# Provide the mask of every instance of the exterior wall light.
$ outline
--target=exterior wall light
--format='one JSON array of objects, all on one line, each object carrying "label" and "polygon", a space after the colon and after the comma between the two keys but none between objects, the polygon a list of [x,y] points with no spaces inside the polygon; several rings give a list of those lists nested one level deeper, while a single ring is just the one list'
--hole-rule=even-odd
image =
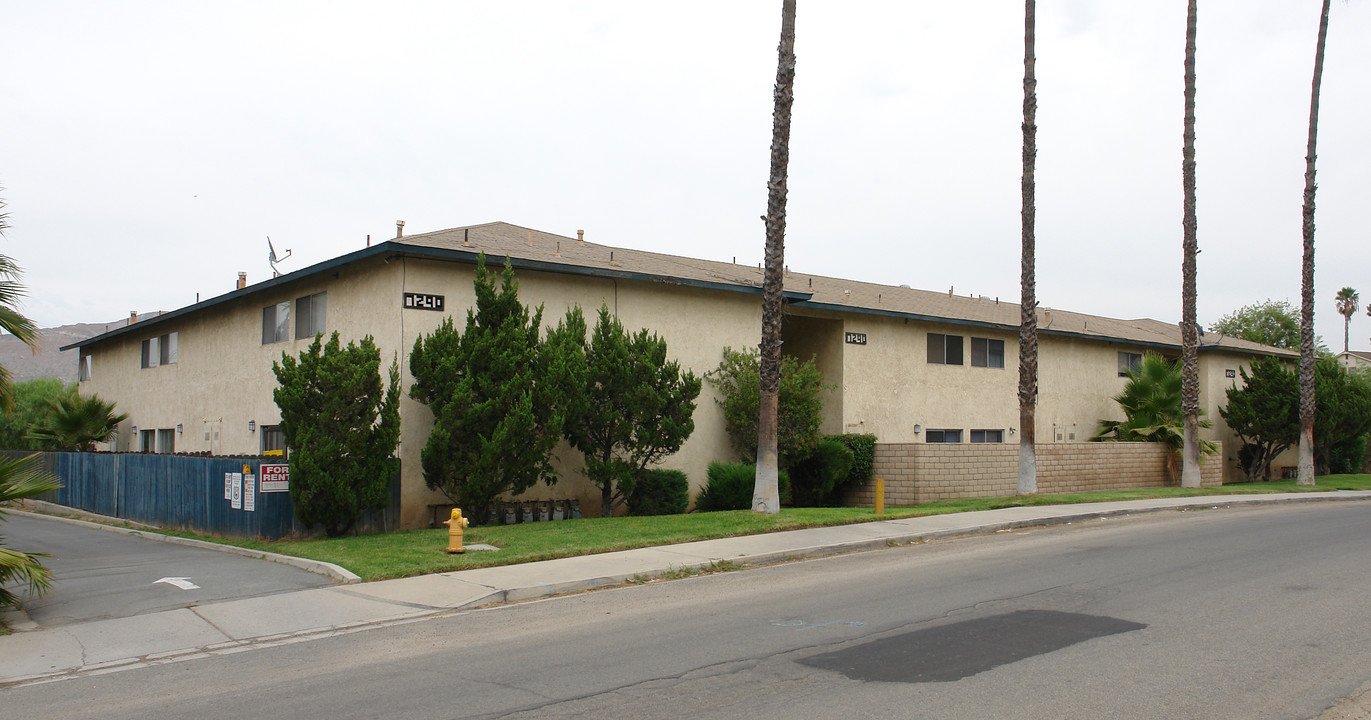
[{"label": "exterior wall light", "polygon": [[1016,430],[1014,427],[1010,427],[1009,429],[1009,433],[1012,437],[1016,432]]},{"label": "exterior wall light", "polygon": [[249,420],[248,426],[249,432],[255,432],[256,428],[256,424],[254,420]]},{"label": "exterior wall light", "polygon": [[176,432],[177,430],[178,435],[183,434],[183,425],[179,423],[176,427]]},{"label": "exterior wall light", "polygon": [[914,433],[917,435],[921,433],[922,429],[922,428],[920,424],[916,424],[913,429]]}]

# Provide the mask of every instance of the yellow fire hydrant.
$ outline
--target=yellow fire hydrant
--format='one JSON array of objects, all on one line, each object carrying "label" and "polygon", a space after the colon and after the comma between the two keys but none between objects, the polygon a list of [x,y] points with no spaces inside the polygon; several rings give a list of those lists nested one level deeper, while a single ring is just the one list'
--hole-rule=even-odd
[{"label": "yellow fire hydrant", "polygon": [[464,553],[463,540],[464,528],[469,527],[469,521],[463,517],[460,508],[454,508],[451,512],[451,519],[443,523],[449,526],[449,544],[447,550],[448,554],[453,554]]}]

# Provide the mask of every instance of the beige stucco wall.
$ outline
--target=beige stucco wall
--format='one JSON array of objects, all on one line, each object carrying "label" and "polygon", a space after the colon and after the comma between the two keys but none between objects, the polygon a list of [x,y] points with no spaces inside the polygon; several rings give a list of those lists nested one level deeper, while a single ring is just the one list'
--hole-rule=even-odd
[{"label": "beige stucco wall", "polygon": [[[947,324],[909,322],[896,318],[853,315],[845,320],[846,331],[867,333],[868,345],[847,345],[844,355],[844,423],[849,432],[873,432],[882,443],[924,442],[925,434],[913,431],[916,424],[926,429],[996,429],[1005,431],[1005,443],[1018,442],[1018,338],[1015,332]],[[1078,442],[1090,439],[1099,420],[1121,415],[1112,399],[1127,382],[1117,372],[1118,351],[1143,352],[1141,347],[1044,335],[1039,342],[1039,400],[1036,418],[1037,442]],[[937,365],[927,362],[928,333],[963,336],[964,358],[963,365]],[[1004,341],[1004,368],[971,366],[971,337],[978,337]]]},{"label": "beige stucco wall", "polygon": [[[428,525],[431,504],[446,500],[424,484],[419,456],[432,425],[428,409],[408,396],[408,355],[417,337],[433,331],[449,313],[460,328],[474,299],[472,265],[421,259],[380,257],[347,265],[179,318],[154,324],[86,348],[93,355],[92,378],[81,385],[82,393],[97,393],[131,416],[121,429],[117,450],[138,449],[130,430],[183,427],[176,439],[176,451],[255,455],[260,450],[260,427],[278,422],[271,365],[285,353],[298,356],[309,340],[261,344],[262,307],[318,292],[327,292],[327,331],[338,330],[344,343],[371,332],[386,364],[398,357],[402,380],[402,521],[405,528]],[[793,306],[786,322],[785,353],[804,358],[814,356],[834,390],[825,406],[823,431],[875,433],[880,443],[924,443],[926,435],[913,429],[1004,429],[1006,445],[1017,444],[1017,332]],[[517,273],[521,302],[544,306],[543,327],[555,325],[573,303],[581,305],[591,326],[601,302],[614,311],[630,332],[646,326],[666,339],[671,356],[699,376],[717,366],[723,347],[755,347],[760,329],[760,295],[667,284],[522,270]],[[1121,416],[1112,398],[1126,382],[1117,376],[1117,352],[1144,350],[1110,341],[1045,336],[1041,337],[1038,443],[1067,442],[1087,440],[1099,419]],[[685,470],[695,493],[704,487],[706,467],[712,461],[733,459],[713,387],[706,382],[697,403],[695,434],[663,467]],[[1217,427],[1205,435],[1225,443],[1224,480],[1241,479],[1233,464],[1239,444],[1216,412],[1231,381],[1223,373],[1247,361],[1236,353],[1202,354],[1202,405]],[[598,514],[599,494],[581,475],[579,455],[563,444],[555,460],[563,479],[554,487],[536,486],[519,499],[577,499],[586,515]],[[180,333],[177,364],[141,370],[140,341],[169,332]],[[964,364],[951,366],[927,363],[926,345],[929,332],[963,335]],[[1003,340],[1005,368],[971,367],[970,337]],[[404,291],[445,295],[446,312],[400,309]],[[865,333],[866,345],[844,343],[845,332]]]},{"label": "beige stucco wall", "polygon": [[[845,318],[844,331],[867,334],[867,345],[846,345],[843,355],[844,425],[848,432],[874,433],[880,442],[920,442],[926,429],[1007,429],[1017,426],[1017,345],[1011,333],[963,326],[923,323],[873,315],[852,315]],[[927,334],[932,333],[963,335],[964,364],[959,366],[927,363]],[[972,336],[1005,341],[1005,368],[971,367],[970,340]]]},{"label": "beige stucco wall", "polygon": [[[760,297],[750,294],[711,291],[685,286],[518,270],[519,300],[532,307],[543,305],[543,327],[555,326],[573,304],[582,306],[589,330],[594,326],[601,303],[617,315],[628,333],[647,327],[667,341],[669,356],[699,376],[719,365],[725,345],[737,348],[756,345],[760,324]],[[430,515],[427,504],[447,502],[443,496],[427,489],[422,477],[420,452],[433,423],[427,407],[405,396],[402,407],[403,522],[408,526],[427,525]],[[695,494],[703,487],[709,462],[733,459],[713,387],[705,381],[697,402],[694,432],[679,452],[660,466],[686,472]],[[401,258],[404,292],[444,294],[446,306],[459,329],[464,327],[466,309],[474,304],[474,265]],[[576,499],[587,516],[599,515],[600,491],[582,476],[580,455],[563,442],[554,458],[561,477],[555,486],[536,485],[517,499]],[[416,338],[437,328],[447,313],[411,310],[402,313],[406,360]]]},{"label": "beige stucco wall", "polygon": [[[279,413],[271,395],[276,383],[270,367],[285,352],[297,356],[312,340],[293,340],[265,345],[261,343],[262,307],[322,291],[327,292],[326,322],[329,330],[339,329],[343,342],[394,323],[383,309],[368,302],[390,280],[382,263],[341,267],[337,277],[320,276],[234,301],[205,312],[157,323],[147,322],[145,331],[136,323],[130,333],[92,348],[92,378],[81,383],[82,394],[94,393],[117,403],[117,410],[131,416],[120,428],[118,450],[138,450],[138,442],[130,430],[182,428],[176,439],[176,453],[257,454],[260,450],[260,431],[249,431],[249,420],[259,427],[279,422]],[[141,341],[172,332],[178,333],[178,360],[175,364],[141,369]],[[377,339],[387,360],[393,347],[385,347],[382,337]]]},{"label": "beige stucco wall", "polygon": [[[296,355],[309,346],[306,339],[261,345],[261,308],[316,292],[327,291],[327,330],[338,330],[343,343],[371,332],[383,357],[383,374],[391,359],[399,357],[402,380],[402,523],[407,527],[425,526],[430,518],[429,504],[447,501],[424,484],[419,455],[432,425],[428,408],[408,397],[408,356],[416,337],[433,331],[450,312],[459,328],[464,325],[466,309],[474,304],[474,265],[400,258],[343,266],[336,277],[328,274],[227,303],[183,319],[163,322],[92,347],[92,378],[81,384],[82,392],[117,401],[119,411],[129,413],[115,450],[137,450],[131,429],[183,428],[176,442],[176,452],[208,452],[219,455],[259,453],[261,431],[248,431],[250,419],[259,427],[280,421],[272,396],[275,383],[270,367],[284,353]],[[699,376],[718,365],[723,346],[754,346],[760,322],[760,299],[752,294],[711,291],[675,285],[519,271],[520,299],[529,306],[544,305],[543,326],[555,325],[572,304],[581,304],[591,327],[602,302],[615,311],[629,332],[647,326],[666,339],[671,357]],[[704,486],[706,466],[712,461],[732,459],[714,389],[706,382],[697,401],[696,430],[681,451],[661,466],[686,471],[695,491]],[[581,477],[579,454],[563,444],[555,458],[563,479],[554,487],[535,486],[523,498],[578,499],[587,516],[599,513],[599,491]],[[141,370],[141,340],[171,332],[179,333],[178,363]],[[404,291],[445,295],[446,312],[400,309]]]},{"label": "beige stucco wall", "polygon": [[[843,384],[845,347],[844,338],[844,320],[833,313],[798,314],[793,312],[785,317],[783,324],[783,338],[782,353],[803,361],[814,360],[816,366],[824,376],[824,384],[829,386],[822,394],[823,408],[820,432],[827,434],[844,434],[844,398],[842,390]],[[861,431],[853,428],[852,433]]]}]

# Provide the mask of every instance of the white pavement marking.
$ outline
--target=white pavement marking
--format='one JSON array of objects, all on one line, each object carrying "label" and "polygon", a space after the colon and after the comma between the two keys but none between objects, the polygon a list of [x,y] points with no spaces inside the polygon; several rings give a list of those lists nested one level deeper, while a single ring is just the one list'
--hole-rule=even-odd
[{"label": "white pavement marking", "polygon": [[165,583],[177,587],[183,590],[188,590],[199,589],[199,586],[195,584],[185,577],[163,577],[152,584]]}]

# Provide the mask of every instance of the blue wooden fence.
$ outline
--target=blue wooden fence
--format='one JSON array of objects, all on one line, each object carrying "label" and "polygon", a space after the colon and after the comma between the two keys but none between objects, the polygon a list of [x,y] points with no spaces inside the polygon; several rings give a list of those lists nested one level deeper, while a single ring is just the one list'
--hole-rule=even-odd
[{"label": "blue wooden fence", "polygon": [[[44,467],[60,479],[64,487],[38,499],[107,516],[166,527],[228,537],[276,539],[288,535],[307,535],[313,531],[296,520],[290,492],[255,492],[255,509],[232,508],[231,500],[225,498],[225,474],[247,472],[260,479],[259,467],[264,464],[283,464],[280,458],[246,457],[215,457],[114,453],[43,452]],[[358,527],[364,531],[385,531],[398,527],[400,485],[398,463],[390,485],[390,507],[364,516]],[[21,457],[31,453],[7,451],[4,456]]]}]

